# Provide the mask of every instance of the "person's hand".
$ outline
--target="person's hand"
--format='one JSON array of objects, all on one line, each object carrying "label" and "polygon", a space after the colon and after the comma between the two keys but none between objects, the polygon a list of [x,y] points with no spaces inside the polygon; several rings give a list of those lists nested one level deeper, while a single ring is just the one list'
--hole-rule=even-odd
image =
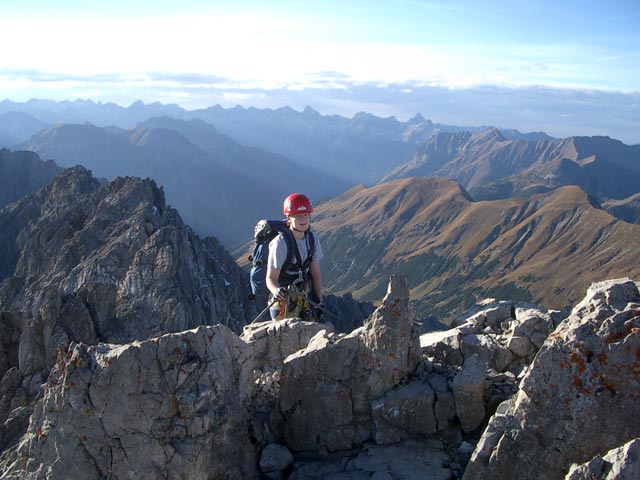
[{"label": "person's hand", "polygon": [[279,287],[274,297],[276,299],[280,302],[284,301],[285,299],[286,292],[286,288],[282,287]]}]

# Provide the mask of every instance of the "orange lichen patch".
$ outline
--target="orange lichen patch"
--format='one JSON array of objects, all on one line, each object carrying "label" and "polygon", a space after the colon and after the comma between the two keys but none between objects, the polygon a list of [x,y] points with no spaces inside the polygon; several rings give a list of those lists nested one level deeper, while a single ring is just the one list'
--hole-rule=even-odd
[{"label": "orange lichen patch", "polygon": [[573,363],[577,365],[577,369],[578,373],[582,374],[585,371],[586,365],[585,359],[576,352],[572,352],[570,356]]},{"label": "orange lichen patch", "polygon": [[550,341],[561,339],[562,339],[562,337],[561,333],[557,332],[553,333],[551,333],[547,338],[548,343]]},{"label": "orange lichen patch", "polygon": [[568,356],[564,354],[560,355],[554,355],[554,363],[558,363],[560,368],[563,369],[572,369],[573,365],[570,356]]},{"label": "orange lichen patch", "polygon": [[592,387],[588,386],[586,386],[581,378],[577,376],[573,378],[572,385],[578,392],[584,395],[589,395],[593,394],[594,391]]},{"label": "orange lichen patch", "polygon": [[389,352],[388,355],[390,358],[395,359],[398,357],[392,352]]},{"label": "orange lichen patch", "polygon": [[82,435],[81,438],[82,441],[87,441],[88,439],[87,435]]}]

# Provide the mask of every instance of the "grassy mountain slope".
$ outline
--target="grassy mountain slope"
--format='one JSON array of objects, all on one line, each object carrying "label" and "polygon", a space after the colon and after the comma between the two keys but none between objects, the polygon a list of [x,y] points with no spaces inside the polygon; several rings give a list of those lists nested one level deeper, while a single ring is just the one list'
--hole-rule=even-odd
[{"label": "grassy mountain slope", "polygon": [[638,277],[640,268],[635,261],[640,254],[640,226],[625,223],[592,206],[584,192],[577,187],[563,187],[550,193],[524,198],[474,202],[456,181],[422,177],[397,180],[370,188],[358,187],[317,207],[314,227],[321,235],[325,257],[322,262],[324,279],[328,290],[338,293],[351,291],[356,298],[371,300],[380,299],[391,272],[401,272],[408,276],[417,316],[450,320],[478,300],[490,296],[506,299],[534,302],[552,308],[568,307],[581,297],[589,283],[605,278],[627,276]]}]

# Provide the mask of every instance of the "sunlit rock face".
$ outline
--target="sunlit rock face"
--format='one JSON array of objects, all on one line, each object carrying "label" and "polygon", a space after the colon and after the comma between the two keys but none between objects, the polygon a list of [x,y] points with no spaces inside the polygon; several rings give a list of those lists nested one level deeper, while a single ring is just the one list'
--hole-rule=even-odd
[{"label": "sunlit rock face", "polygon": [[623,279],[592,284],[585,297],[547,339],[532,364],[529,372],[523,379],[517,395],[492,418],[474,453],[465,475],[465,480],[497,478],[564,478],[573,463],[582,464],[623,445],[640,434],[640,308],[640,296],[637,285],[631,280]]}]

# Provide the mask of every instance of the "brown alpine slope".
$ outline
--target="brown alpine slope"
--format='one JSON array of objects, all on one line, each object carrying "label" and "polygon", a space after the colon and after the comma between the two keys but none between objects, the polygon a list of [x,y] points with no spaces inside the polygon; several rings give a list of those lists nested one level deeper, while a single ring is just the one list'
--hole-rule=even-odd
[{"label": "brown alpine slope", "polygon": [[457,182],[441,178],[419,177],[398,180],[368,188],[359,186],[316,208],[314,228],[321,235],[325,257],[322,262],[324,282],[332,293],[352,292],[355,298],[373,300],[380,297],[390,273],[397,272],[407,275],[417,318],[435,317],[447,321],[485,297],[533,302],[551,308],[566,308],[578,301],[590,283],[602,278],[640,277],[640,226],[623,222],[590,204],[585,193],[578,187],[566,186],[545,194],[524,198],[473,202]]}]

